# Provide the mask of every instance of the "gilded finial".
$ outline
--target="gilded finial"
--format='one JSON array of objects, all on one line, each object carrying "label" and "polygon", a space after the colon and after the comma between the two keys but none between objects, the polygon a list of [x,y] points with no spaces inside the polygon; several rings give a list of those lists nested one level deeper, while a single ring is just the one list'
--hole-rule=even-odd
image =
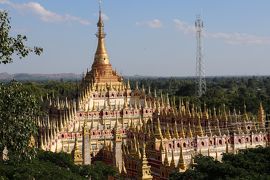
[{"label": "gilded finial", "polygon": [[178,166],[177,166],[179,170],[185,170],[186,168],[183,155],[182,144],[180,147],[180,152],[179,157]]},{"label": "gilded finial", "polygon": [[169,124],[167,122],[166,127],[167,125],[166,130],[166,137],[169,141],[171,139],[170,130]]},{"label": "gilded finial", "polygon": [[175,167],[174,154],[173,150],[171,151],[172,157],[170,165],[170,166],[173,170]]},{"label": "gilded finial", "polygon": [[168,156],[167,149],[165,146],[165,153],[164,164],[163,162],[164,166],[169,166]]}]

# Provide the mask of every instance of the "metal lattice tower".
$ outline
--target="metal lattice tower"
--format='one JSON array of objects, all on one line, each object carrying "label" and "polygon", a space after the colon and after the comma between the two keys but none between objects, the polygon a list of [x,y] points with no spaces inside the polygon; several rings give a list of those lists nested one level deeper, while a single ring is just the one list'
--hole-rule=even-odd
[{"label": "metal lattice tower", "polygon": [[196,53],[196,80],[197,84],[196,91],[197,94],[200,98],[206,91],[206,87],[205,72],[203,59],[202,48],[202,35],[203,25],[203,21],[202,21],[200,16],[197,16],[195,23],[196,35],[197,44]]}]

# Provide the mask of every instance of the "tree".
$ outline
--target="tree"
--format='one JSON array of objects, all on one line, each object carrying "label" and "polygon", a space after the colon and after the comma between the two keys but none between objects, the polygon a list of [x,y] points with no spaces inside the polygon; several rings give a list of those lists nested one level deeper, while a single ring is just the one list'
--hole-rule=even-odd
[{"label": "tree", "polygon": [[117,170],[113,167],[105,164],[101,162],[96,162],[91,165],[74,165],[71,155],[63,152],[57,153],[52,152],[48,151],[38,150],[37,155],[31,162],[25,161],[18,163],[13,163],[12,161],[0,162],[0,179],[37,179],[41,180],[54,179],[60,179],[71,180],[90,179],[90,175],[92,180],[108,179],[108,176],[117,176]]},{"label": "tree", "polygon": [[1,11],[0,9],[0,65],[1,63],[5,64],[10,63],[14,60],[12,60],[12,55],[15,54],[21,58],[23,58],[30,54],[29,53],[33,52],[38,55],[39,55],[43,52],[43,48],[37,47],[32,48],[25,45],[26,40],[27,42],[27,37],[23,35],[19,34],[15,37],[11,37],[10,34],[10,28],[11,30],[10,22],[10,18],[8,17],[8,13],[5,11]]},{"label": "tree", "polygon": [[109,175],[110,176],[116,177],[115,176],[117,175],[117,171],[114,167],[107,165],[100,161],[95,162],[94,164],[90,166],[90,171],[89,169],[90,173],[89,174],[93,180],[107,179]]},{"label": "tree", "polygon": [[190,168],[186,171],[182,173],[178,172],[174,173],[170,175],[170,179],[174,180],[187,179],[270,179],[270,148],[268,147],[265,148],[259,147],[258,148],[250,149],[240,150],[239,154],[223,154],[222,162],[216,161],[211,157],[199,155],[195,157],[195,163],[192,168]]},{"label": "tree", "polygon": [[35,136],[37,132],[37,128],[35,122],[36,117],[40,112],[40,107],[37,96],[36,97],[20,83],[16,82],[11,82],[7,84],[0,84],[0,147],[0,152],[4,152],[3,151],[6,146],[9,158],[19,160],[33,158],[34,149],[29,146],[30,141],[31,137]]}]

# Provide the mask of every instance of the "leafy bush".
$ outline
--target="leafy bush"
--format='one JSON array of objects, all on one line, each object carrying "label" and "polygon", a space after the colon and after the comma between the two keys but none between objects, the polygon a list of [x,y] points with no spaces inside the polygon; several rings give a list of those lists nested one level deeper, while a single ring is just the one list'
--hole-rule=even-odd
[{"label": "leafy bush", "polygon": [[63,179],[72,180],[89,179],[90,175],[93,180],[105,179],[109,176],[116,176],[117,172],[114,168],[101,162],[97,162],[92,165],[76,165],[73,163],[71,155],[62,152],[56,153],[46,151],[38,150],[37,157],[31,161],[22,161],[19,163],[12,161],[4,161],[0,162],[0,179],[23,179],[27,180],[38,179],[42,180],[53,179]]},{"label": "leafy bush", "polygon": [[224,154],[221,162],[215,160],[211,157],[199,155],[195,159],[196,164],[183,173],[175,173],[171,174],[170,179],[174,180],[187,179],[270,179],[270,147],[265,148],[259,147],[259,148],[243,150],[238,153],[240,154]]}]

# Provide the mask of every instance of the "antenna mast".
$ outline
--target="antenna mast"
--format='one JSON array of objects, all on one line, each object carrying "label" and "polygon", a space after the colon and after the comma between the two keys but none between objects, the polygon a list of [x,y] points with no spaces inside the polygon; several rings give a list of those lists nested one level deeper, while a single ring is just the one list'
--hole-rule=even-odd
[{"label": "antenna mast", "polygon": [[203,22],[200,16],[197,16],[195,23],[196,35],[197,46],[196,51],[196,81],[197,83],[196,92],[199,98],[200,97],[206,92],[206,87],[205,72],[203,59],[202,50],[202,38]]}]

